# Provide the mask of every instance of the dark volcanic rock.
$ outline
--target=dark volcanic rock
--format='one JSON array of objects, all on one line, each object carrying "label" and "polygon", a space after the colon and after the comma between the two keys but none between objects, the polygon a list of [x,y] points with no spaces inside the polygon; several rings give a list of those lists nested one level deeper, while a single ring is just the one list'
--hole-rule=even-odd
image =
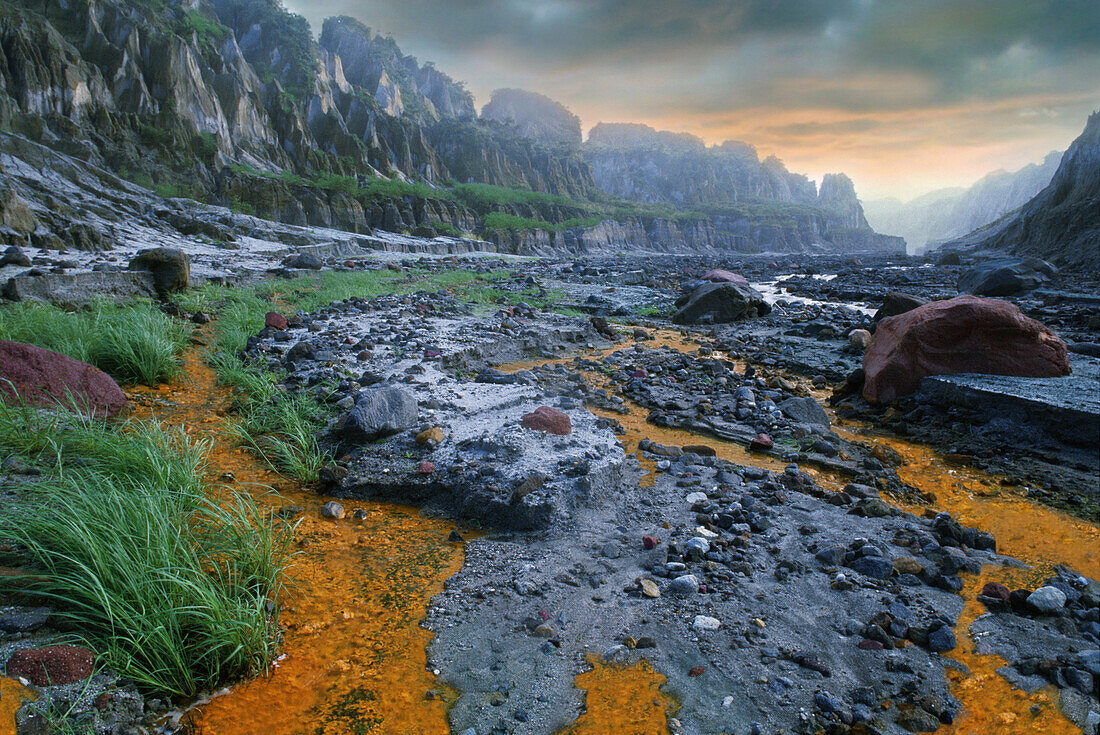
[{"label": "dark volcanic rock", "polygon": [[188,256],[176,248],[160,247],[140,252],[129,264],[129,269],[152,272],[155,288],[161,294],[184,290],[190,285],[190,261]]},{"label": "dark volcanic rock", "polygon": [[873,319],[876,324],[885,318],[902,314],[929,303],[928,299],[923,298],[912,294],[900,292],[890,292],[885,295],[882,306],[875,314]]},{"label": "dark volcanic rock", "polygon": [[889,402],[916,390],[924,376],[960,373],[977,373],[1034,377],[1053,377],[1067,375],[1070,371],[1065,343],[1044,325],[1023,315],[1017,307],[1007,302],[970,296],[960,296],[949,300],[934,302],[898,316],[883,319],[864,355],[865,384],[862,395],[871,402]]},{"label": "dark volcanic rock", "polygon": [[960,292],[983,296],[1002,297],[1032,290],[1049,283],[1057,273],[1057,269],[1046,261],[1036,258],[1025,259],[1000,259],[978,265],[962,274],[959,279],[958,286]]},{"label": "dark volcanic rock", "polygon": [[747,318],[753,318],[770,313],[771,309],[759,292],[745,284],[725,282],[703,285],[679,299],[676,303],[679,308],[671,319],[676,324],[727,323]]},{"label": "dark volcanic rock", "polygon": [[412,428],[416,423],[418,412],[418,403],[414,395],[404,388],[393,386],[383,386],[366,391],[358,400],[355,406],[348,414],[344,426],[344,434],[350,438],[368,441],[387,436]]},{"label": "dark volcanic rock", "polygon": [[126,396],[112,378],[97,368],[58,353],[28,344],[9,341],[0,341],[0,390],[7,399],[16,396],[28,405],[46,408],[56,408],[60,405],[80,411],[89,410],[97,417],[114,416],[127,404]]}]

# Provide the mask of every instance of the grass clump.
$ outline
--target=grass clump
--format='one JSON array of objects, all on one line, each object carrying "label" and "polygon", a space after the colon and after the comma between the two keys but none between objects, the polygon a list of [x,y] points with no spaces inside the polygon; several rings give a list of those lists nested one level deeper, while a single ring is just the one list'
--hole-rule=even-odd
[{"label": "grass clump", "polygon": [[123,306],[97,302],[85,311],[69,312],[53,305],[34,303],[19,303],[0,309],[0,339],[24,342],[55,351],[96,366],[120,382],[153,385],[173,378],[180,370],[179,356],[187,346],[191,330],[189,325],[166,315],[149,302],[140,301]]},{"label": "grass clump", "polygon": [[319,471],[331,458],[319,448],[316,436],[324,421],[325,412],[319,400],[312,396],[287,394],[281,387],[278,373],[245,364],[235,356],[222,352],[212,356],[209,360],[217,372],[221,383],[233,389],[236,419],[230,424],[230,433],[240,444],[253,450],[266,461],[271,468],[305,482],[315,481]]},{"label": "grass clump", "polygon": [[0,590],[52,606],[72,623],[85,643],[105,656],[105,665],[134,680],[145,692],[189,697],[264,669],[275,653],[276,621],[268,614],[268,603],[275,598],[288,557],[290,529],[247,496],[223,489],[209,497],[202,483],[207,445],[189,441],[183,431],[137,421],[107,424],[79,416],[61,416],[24,407],[0,405],[0,446],[30,457],[48,468],[44,479],[24,490],[0,520],[0,535],[7,547],[2,563],[19,566],[23,573],[0,579]]}]

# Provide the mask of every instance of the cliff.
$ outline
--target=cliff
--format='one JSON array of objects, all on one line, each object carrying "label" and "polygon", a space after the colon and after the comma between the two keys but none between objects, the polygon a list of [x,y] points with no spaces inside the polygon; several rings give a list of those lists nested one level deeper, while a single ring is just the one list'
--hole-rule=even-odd
[{"label": "cliff", "polygon": [[[326,20],[317,41],[306,21],[272,0],[0,0],[0,125],[7,134],[0,138],[0,198],[15,227],[0,226],[0,240],[11,244],[44,243],[53,248],[108,249],[122,231],[100,212],[113,206],[103,187],[83,188],[82,177],[124,182],[184,208],[192,200],[284,223],[365,233],[372,229],[476,234],[518,241],[543,231],[548,239],[576,237],[602,222],[617,235],[616,249],[630,249],[627,233],[646,231],[636,247],[689,247],[704,242],[742,252],[892,246],[858,225],[846,188],[821,200],[813,183],[773,158],[760,161],[752,147],[734,142],[710,149],[694,139],[635,126],[600,126],[581,151],[578,119],[559,104],[533,93],[500,90],[479,117],[465,87],[433,66],[402,53],[395,41],[346,16]],[[26,176],[28,144],[43,145],[60,156],[56,178]],[[39,216],[30,228],[13,193]]]},{"label": "cliff", "polygon": [[1049,184],[1060,162],[1063,153],[1055,151],[1048,154],[1042,162],[1026,166],[1014,172],[999,171],[988,174],[969,188],[953,188],[934,191],[905,203],[898,200],[877,200],[863,203],[867,218],[872,227],[881,232],[903,237],[912,251],[919,252],[934,244],[961,237],[1022,206]]},{"label": "cliff", "polygon": [[483,107],[481,115],[483,120],[491,120],[514,125],[519,135],[545,144],[577,148],[582,142],[580,119],[563,105],[543,95],[519,89],[498,89],[492,93],[490,101]]},{"label": "cliff", "polygon": [[1088,119],[1084,130],[1063,155],[1051,182],[1021,207],[990,224],[945,244],[943,249],[983,253],[990,252],[1039,257],[1064,267],[1097,269],[1100,265],[1100,112],[1094,112]]}]

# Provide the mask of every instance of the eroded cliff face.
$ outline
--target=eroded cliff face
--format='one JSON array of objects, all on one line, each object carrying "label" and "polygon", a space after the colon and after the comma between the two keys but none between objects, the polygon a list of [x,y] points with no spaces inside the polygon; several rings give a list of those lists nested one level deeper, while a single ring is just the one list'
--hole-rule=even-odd
[{"label": "eroded cliff face", "polygon": [[979,253],[1004,253],[1040,257],[1061,266],[1095,269],[1100,266],[1100,112],[1094,112],[1088,119],[1084,130],[1064,154],[1050,183],[1023,206],[992,223],[943,246],[946,250],[961,250]]},{"label": "eroded cliff face", "polygon": [[[71,196],[82,177],[129,182],[187,207],[187,198],[288,224],[366,233],[373,228],[402,232],[490,235],[507,248],[532,252],[546,241],[563,248],[724,249],[745,252],[847,248],[851,204],[838,195],[822,206],[813,182],[789,171],[775,158],[760,161],[752,147],[733,142],[710,150],[690,137],[661,134],[643,127],[606,126],[581,153],[576,118],[557,103],[525,93],[504,94],[481,120],[465,87],[438,70],[402,53],[396,43],[350,18],[330,18],[315,41],[307,22],[269,0],[0,0],[0,123],[7,132],[0,147],[0,186],[15,226],[0,225],[0,241],[97,250],[117,242],[118,228],[96,213],[111,202]],[[537,205],[505,201],[475,211],[441,188],[454,183],[483,183],[556,195],[573,202]],[[686,207],[705,204],[708,208],[689,217],[632,217],[600,188],[625,199]],[[47,146],[66,160],[57,179],[22,177],[30,148],[19,141]],[[548,225],[493,233],[485,226],[490,212]],[[24,197],[31,212],[43,213],[32,227],[18,214]],[[606,217],[597,227],[568,225]]]},{"label": "eroded cliff face", "polygon": [[714,205],[751,200],[769,200],[807,204],[816,204],[816,187],[806,177],[788,172],[781,162],[773,157],[761,162],[755,149],[747,144],[731,141],[719,146],[707,147],[702,140],[689,135],[669,133],[638,124],[601,124],[592,128],[583,149],[585,158],[591,167],[596,186],[620,198],[653,203],[668,203],[680,206]]},{"label": "eroded cliff face", "polygon": [[[43,0],[20,3],[1,0],[0,13],[0,119],[7,127],[48,142],[65,138],[89,141],[87,154],[114,170],[162,185],[188,184],[210,193],[217,171],[232,162],[266,171],[399,176],[439,182],[453,178],[503,185],[519,183],[550,192],[583,189],[585,176],[565,182],[574,172],[547,159],[535,144],[492,126],[478,127],[472,96],[449,76],[402,53],[392,39],[380,37],[353,19],[335,18],[326,23],[318,45],[304,20],[287,12],[274,0]],[[473,125],[484,165],[469,165],[467,140]]]}]

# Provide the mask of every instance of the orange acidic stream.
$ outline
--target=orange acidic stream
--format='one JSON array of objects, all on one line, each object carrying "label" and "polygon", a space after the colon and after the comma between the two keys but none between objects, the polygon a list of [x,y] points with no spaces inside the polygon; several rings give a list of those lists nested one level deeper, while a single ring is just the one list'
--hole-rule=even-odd
[{"label": "orange acidic stream", "polygon": [[[838,421],[834,415],[837,432],[854,441],[886,444],[900,453],[906,462],[897,471],[903,482],[935,495],[937,508],[951,513],[960,523],[994,533],[999,552],[1030,564],[1028,570],[988,565],[982,574],[968,579],[962,595],[967,602],[955,628],[959,646],[948,655],[968,667],[970,674],[948,671],[954,692],[964,707],[956,722],[939,730],[950,735],[1024,735],[1028,733],[1067,735],[1081,732],[1056,708],[1057,691],[1051,687],[1029,694],[1014,688],[995,671],[1006,663],[1000,656],[976,654],[968,629],[975,619],[986,612],[975,596],[987,581],[999,581],[1011,589],[1040,583],[1057,564],[1065,564],[1088,576],[1100,578],[1100,527],[1036,503],[1002,487],[999,478],[972,468],[953,466],[928,447],[903,440],[855,433],[858,423]],[[736,444],[711,437],[702,437],[680,429],[658,427],[646,422],[648,410],[625,400],[626,414],[592,408],[593,413],[617,420],[625,431],[619,438],[627,452],[636,452],[639,441],[645,438],[666,445],[704,444],[714,448],[718,457],[740,464],[781,471],[786,464],[772,457],[748,452]],[[617,722],[630,714],[630,701],[618,693],[622,687],[637,687],[639,678],[650,686],[660,686],[658,672],[646,670],[626,672],[605,666],[583,683],[579,677],[576,686],[588,689],[587,699],[595,702],[606,722]],[[667,346],[687,353],[698,346],[677,333],[661,329],[647,347]],[[501,369],[511,371],[567,361],[549,360],[505,365]],[[804,468],[826,487],[838,487],[835,478]],[[651,482],[656,470],[652,461],[638,457]],[[589,356],[595,359],[632,346],[631,342]],[[593,385],[606,386],[603,376],[589,371],[588,376]],[[902,507],[919,515],[924,507]],[[821,400],[819,391],[807,390]]]},{"label": "orange acidic stream", "polygon": [[36,699],[35,693],[14,679],[4,677],[0,677],[0,735],[16,735],[16,714],[21,705],[27,701]]},{"label": "orange acidic stream", "polygon": [[[959,646],[948,655],[966,666],[971,671],[968,677],[955,670],[949,673],[954,692],[965,708],[957,722],[941,731],[957,735],[983,735],[994,732],[1005,735],[1081,733],[1056,707],[1057,691],[1052,687],[1029,694],[1014,688],[995,671],[1006,663],[1000,656],[978,654],[969,633],[970,624],[987,611],[975,597],[986,582],[997,581],[1012,589],[1023,587],[1034,588],[1050,575],[1055,564],[1065,564],[1087,577],[1100,578],[1100,528],[1085,521],[1031,501],[1012,489],[1003,487],[997,477],[974,468],[949,464],[927,446],[891,438],[840,431],[849,438],[874,444],[884,444],[898,451],[906,462],[897,471],[903,482],[935,495],[937,508],[951,513],[960,523],[994,533],[1000,553],[1025,561],[1031,568],[1019,569],[1001,566],[987,566],[980,575],[967,578],[962,594],[966,605],[955,627]],[[920,507],[908,509],[920,514]]]},{"label": "orange acidic stream", "polygon": [[[225,433],[225,415],[230,396],[195,351],[186,356],[184,377],[173,385],[130,390],[139,414],[185,428],[193,438],[210,438],[214,443],[209,459],[213,481],[225,482],[273,506],[300,506],[305,509],[296,532],[296,556],[280,602],[283,633],[279,658],[267,673],[218,695],[187,714],[192,728],[208,735],[341,735],[345,733],[447,733],[447,694],[427,669],[426,647],[432,633],[420,627],[428,602],[463,564],[462,546],[446,542],[454,524],[420,517],[415,509],[377,502],[342,501],[348,515],[340,521],[321,518],[322,497],[268,470],[253,454],[234,446]],[[362,509],[366,520],[352,520],[352,512]]]},{"label": "orange acidic stream", "polygon": [[576,688],[586,691],[585,712],[572,727],[565,730],[561,735],[663,735],[668,732],[667,717],[676,704],[659,689],[667,680],[644,659],[631,666],[621,667],[604,663],[592,653],[587,659],[592,668],[575,679]]}]

